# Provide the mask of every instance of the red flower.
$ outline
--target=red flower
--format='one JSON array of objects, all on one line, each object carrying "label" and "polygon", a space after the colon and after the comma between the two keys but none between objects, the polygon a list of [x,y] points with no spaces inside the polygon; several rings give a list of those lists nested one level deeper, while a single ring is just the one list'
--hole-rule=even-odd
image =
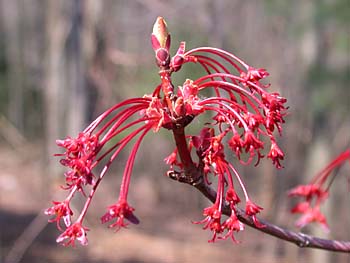
[{"label": "red flower", "polygon": [[169,156],[164,159],[165,162],[172,167],[172,166],[177,164],[177,149],[175,149]]},{"label": "red flower", "polygon": [[252,67],[248,67],[248,71],[247,73],[243,72],[241,72],[241,78],[242,78],[246,81],[248,81],[257,82],[266,77],[270,75],[269,74],[266,70],[267,69],[259,68],[261,69],[256,69]]},{"label": "red flower", "polygon": [[182,163],[177,160],[177,154],[178,150],[176,148],[169,156],[164,159],[165,163],[171,166],[170,167],[171,171],[173,168],[173,166],[177,166],[181,168],[183,167]]},{"label": "red flower", "polygon": [[234,237],[234,232],[238,232],[244,230],[244,224],[240,222],[234,212],[233,210],[231,216],[227,219],[226,219],[222,225],[222,229],[226,230],[228,231],[226,235],[222,237],[219,238],[222,239],[226,239],[229,237],[231,237],[232,241],[236,243],[238,243],[237,242]]},{"label": "red flower", "polygon": [[115,204],[108,207],[108,211],[105,215],[101,217],[101,223],[105,223],[114,219],[116,219],[115,223],[114,223],[109,226],[110,228],[115,227],[117,232],[121,227],[126,227],[127,225],[124,221],[124,219],[126,219],[130,221],[130,222],[134,224],[138,224],[139,220],[137,219],[133,213],[135,209],[129,206],[126,201],[120,201]]},{"label": "red flower", "polygon": [[329,194],[328,190],[333,182],[334,181],[334,177],[329,178],[331,174],[332,170],[344,163],[345,161],[350,160],[350,149],[348,149],[333,160],[320,172],[313,178],[310,184],[304,185],[300,185],[292,189],[288,193],[288,197],[300,197],[304,200],[295,205],[291,210],[292,213],[298,213],[302,214],[301,218],[295,223],[299,227],[303,227],[308,224],[314,222],[318,223],[322,226],[325,231],[329,230],[327,222],[325,217],[320,211],[320,205],[327,199]]},{"label": "red flower", "polygon": [[87,133],[79,133],[78,137],[74,139],[68,136],[66,139],[62,140],[56,140],[56,144],[61,147],[66,148],[66,152],[63,154],[56,154],[56,156],[63,156],[65,155],[67,159],[70,159],[81,158],[85,156],[89,156],[89,155],[94,153],[94,152],[98,146],[98,139],[96,135],[91,135]]},{"label": "red flower", "polygon": [[144,97],[151,98],[151,101],[148,108],[143,111],[145,115],[146,116],[151,120],[145,122],[148,123],[153,123],[152,127],[154,131],[154,132],[158,132],[161,127],[168,124],[169,123],[171,123],[171,119],[167,112],[164,110],[165,108],[160,99],[156,97],[152,97],[146,96]]},{"label": "red flower", "polygon": [[235,191],[231,186],[226,192],[226,198],[224,199],[230,203],[231,207],[231,208],[236,205],[240,202],[240,198],[239,197]]},{"label": "red flower", "polygon": [[[185,42],[181,42],[176,54],[171,59],[170,52],[171,39],[165,20],[159,16],[154,24],[151,40],[159,72],[160,82],[151,93],[137,98],[128,99],[113,106],[103,113],[75,138],[68,137],[63,140],[57,140],[57,146],[64,148],[64,153],[56,155],[61,157],[60,163],[70,169],[65,172],[65,190],[70,191],[64,203],[54,203],[53,207],[46,210],[47,215],[57,215],[52,221],[59,222],[62,217],[68,227],[58,239],[58,243],[68,238],[67,244],[74,244],[75,238],[83,244],[87,243],[85,235],[87,229],[80,226],[83,220],[99,185],[115,160],[128,144],[132,145],[130,152],[124,167],[118,202],[108,207],[108,211],[101,217],[102,224],[114,220],[110,226],[119,229],[126,226],[125,219],[133,223],[139,222],[133,213],[134,209],[128,205],[127,200],[133,167],[138,150],[145,136],[152,130],[156,133],[162,128],[172,131],[175,137],[177,147],[171,155],[164,159],[171,169],[176,165],[181,171],[170,171],[170,173],[187,175],[188,169],[197,169],[198,175],[202,174],[207,184],[211,182],[210,175],[217,181],[217,195],[214,205],[204,210],[205,219],[198,223],[205,223],[204,228],[213,231],[211,242],[215,241],[217,236],[229,232],[223,238],[230,236],[234,239],[232,232],[244,229],[235,214],[236,205],[241,201],[234,187],[236,183],[241,187],[246,201],[246,212],[258,226],[256,215],[262,208],[250,202],[249,196],[243,180],[230,159],[225,157],[225,147],[229,146],[243,164],[248,164],[257,155],[257,163],[263,157],[264,141],[270,141],[272,145],[268,156],[279,169],[284,156],[283,152],[277,145],[273,132],[276,127],[281,134],[282,129],[281,125],[284,121],[286,100],[277,93],[267,92],[268,85],[262,85],[259,81],[269,75],[265,69],[255,69],[231,53],[216,48],[204,47],[185,51]],[[176,88],[171,79],[173,73],[180,70],[185,63],[194,63],[204,69],[204,75],[196,80],[186,79],[182,86]],[[70,225],[71,210],[69,208],[69,203],[78,191],[84,195],[85,203],[78,217],[77,223]],[[214,116],[200,127],[200,133],[188,135],[181,140],[176,136],[200,114],[203,118]],[[232,209],[231,217],[221,223],[221,210],[226,200]],[[249,155],[247,163],[240,160],[243,150]],[[87,188],[91,191],[87,196],[83,193]],[[231,139],[227,144],[226,136]],[[199,160],[192,160],[195,156]]]},{"label": "red flower", "polygon": [[71,225],[71,217],[73,214],[73,213],[69,206],[69,202],[67,201],[59,202],[53,201],[54,206],[51,207],[46,209],[44,213],[47,215],[52,215],[56,216],[56,217],[48,221],[51,222],[56,222],[57,224],[57,228],[60,230],[62,230],[59,223],[62,218],[64,222],[67,227]]},{"label": "red flower", "polygon": [[[57,243],[61,243],[65,246],[72,245],[74,248],[75,244],[75,240],[77,240],[83,245],[87,245],[88,241],[86,237],[86,233],[89,229],[82,226],[80,222],[77,222],[67,228],[56,240]],[[68,239],[66,242],[64,241]]]},{"label": "red flower", "polygon": [[246,131],[245,133],[245,137],[243,142],[243,146],[245,149],[246,153],[248,153],[250,154],[250,158],[247,163],[250,163],[253,158],[257,152],[257,159],[256,166],[259,162],[261,157],[263,157],[263,155],[261,155],[260,150],[264,148],[264,146],[263,142],[258,139],[251,131]]},{"label": "red flower", "polygon": [[310,202],[304,201],[306,202],[301,202],[294,206],[291,210],[292,213],[306,213],[310,208]]},{"label": "red flower", "polygon": [[311,184],[312,185],[302,185],[295,188],[289,191],[289,196],[297,196],[304,197],[305,201],[300,202],[294,206],[291,210],[292,213],[299,213],[303,215],[300,218],[296,223],[296,226],[301,228],[308,224],[313,222],[320,223],[324,230],[328,232],[328,227],[325,216],[321,213],[319,207],[322,202],[328,197],[328,192],[323,190],[319,186]]},{"label": "red flower", "polygon": [[194,147],[198,150],[204,151],[207,150],[210,145],[210,139],[212,135],[213,130],[209,128],[206,127],[201,130],[199,136],[192,136],[191,139]]},{"label": "red flower", "polygon": [[251,201],[249,200],[246,201],[246,206],[245,213],[250,216],[251,216],[254,222],[257,227],[264,227],[264,225],[259,222],[256,217],[256,214],[260,213],[260,212],[263,208],[257,205]]},{"label": "red flower", "polygon": [[208,240],[208,242],[215,242],[217,235],[218,234],[222,233],[223,230],[221,226],[221,212],[219,208],[218,208],[216,204],[213,205],[213,206],[205,208],[203,212],[203,214],[205,217],[205,219],[201,221],[195,222],[192,223],[197,224],[205,224],[203,228],[203,229],[207,229],[208,228],[213,232],[213,236],[212,239]]},{"label": "red flower", "polygon": [[328,232],[329,231],[329,227],[327,223],[326,218],[320,211],[319,207],[317,206],[318,207],[310,208],[302,212],[303,215],[298,220],[296,223],[296,226],[302,228],[306,225],[310,223],[314,222],[318,223],[323,227],[324,231]]},{"label": "red flower", "polygon": [[283,168],[283,167],[280,163],[280,161],[284,159],[284,153],[282,151],[274,141],[272,141],[270,152],[268,153],[267,157],[271,159],[273,163],[278,169]]},{"label": "red flower", "polygon": [[241,138],[239,134],[235,134],[228,142],[230,147],[232,151],[236,153],[237,156],[240,160],[240,155],[242,151],[242,148],[244,144],[242,139]]},{"label": "red flower", "polygon": [[250,131],[246,131],[248,132],[245,132],[245,137],[243,143],[243,144],[245,148],[246,152],[249,152],[253,150],[257,151],[261,149],[263,149],[263,142],[257,139],[255,135]]},{"label": "red flower", "polygon": [[218,234],[221,234],[223,230],[220,220],[220,218],[215,219],[214,217],[214,219],[210,221],[206,227],[203,229],[209,228],[213,233],[213,235],[211,239],[207,241],[210,243],[215,242]]},{"label": "red flower", "polygon": [[184,113],[183,111],[182,115],[194,115],[194,116],[198,115],[203,112],[204,112],[203,106],[199,105],[200,100],[198,96],[198,86],[194,85],[192,80],[187,79],[183,85],[179,87],[178,92],[178,97],[177,101],[180,99],[182,102],[184,109]]},{"label": "red flower", "polygon": [[263,208],[259,206],[252,202],[253,201],[248,200],[246,203],[246,207],[245,211],[247,215],[252,216],[253,216],[260,212]]},{"label": "red flower", "polygon": [[307,200],[309,200],[314,197],[319,198],[326,198],[328,195],[327,191],[322,190],[319,185],[311,184],[309,185],[301,185],[296,187],[292,189],[288,192],[288,195],[292,197],[293,196],[298,196],[303,197]]}]

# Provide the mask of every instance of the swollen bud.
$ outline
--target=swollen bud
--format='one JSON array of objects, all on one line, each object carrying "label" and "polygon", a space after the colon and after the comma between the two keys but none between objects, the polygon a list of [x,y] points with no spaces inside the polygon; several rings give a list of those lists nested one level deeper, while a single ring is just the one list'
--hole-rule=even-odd
[{"label": "swollen bud", "polygon": [[165,68],[169,68],[170,58],[169,50],[170,46],[170,35],[168,32],[167,26],[165,21],[162,17],[158,17],[153,27],[153,31],[151,36],[152,46],[155,52],[156,57],[156,61],[159,67]]},{"label": "swollen bud", "polygon": [[[154,49],[164,48],[168,50],[170,46],[170,36],[168,32],[167,25],[163,17],[158,17],[153,27],[152,38],[152,44]],[[156,40],[156,43],[154,43],[154,40]]]},{"label": "swollen bud", "polygon": [[171,63],[171,67],[175,72],[179,70],[181,70],[180,69],[184,62],[185,44],[185,42],[181,42],[177,52],[173,58],[172,57]]}]

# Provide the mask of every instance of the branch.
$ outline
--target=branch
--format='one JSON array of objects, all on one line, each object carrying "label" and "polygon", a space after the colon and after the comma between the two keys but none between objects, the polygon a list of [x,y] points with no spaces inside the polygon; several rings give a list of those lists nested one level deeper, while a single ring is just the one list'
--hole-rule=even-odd
[{"label": "branch", "polygon": [[[295,244],[300,247],[304,247],[315,248],[332,251],[350,253],[350,241],[345,241],[331,240],[319,238],[304,234],[300,232],[298,233],[282,228],[276,225],[270,223],[261,219],[258,219],[260,223],[264,225],[264,227],[260,228],[256,226],[251,218],[245,214],[245,212],[241,209],[237,209],[237,216],[240,221],[245,224],[260,231],[265,233]],[[194,185],[198,190],[212,202],[214,202],[216,197],[216,192],[210,187],[206,185],[202,179],[198,184]],[[224,205],[223,210],[223,214],[230,216],[231,211],[228,205]]]},{"label": "branch", "polygon": [[35,239],[43,230],[47,225],[48,221],[46,217],[42,211],[41,210],[38,214],[30,223],[25,229],[22,233],[15,241],[13,245],[8,253],[4,259],[4,263],[17,263],[21,261],[23,257],[23,256],[27,250],[32,244]]},{"label": "branch", "polygon": [[[240,221],[245,224],[260,231],[278,238],[295,244],[300,247],[316,248],[331,251],[350,253],[350,241],[343,241],[323,239],[304,234],[300,232],[298,233],[285,229],[260,219],[258,219],[260,223],[264,225],[264,227],[257,227],[251,217],[247,216],[242,209],[237,208],[237,216]],[[216,192],[211,187],[207,185],[203,179],[203,175],[199,169],[193,169],[193,161],[188,159],[184,162],[189,165],[184,165],[184,170],[185,174],[177,173],[173,173],[169,174],[169,177],[177,181],[191,185],[198,189],[204,196],[214,203],[216,198]],[[182,143],[182,147],[178,147],[180,159],[185,156],[187,159],[190,155],[187,146],[185,148],[183,143],[186,142],[183,128],[177,129],[173,128],[173,133],[177,146]],[[230,206],[224,203],[222,211],[225,215],[230,216],[231,212]]]}]

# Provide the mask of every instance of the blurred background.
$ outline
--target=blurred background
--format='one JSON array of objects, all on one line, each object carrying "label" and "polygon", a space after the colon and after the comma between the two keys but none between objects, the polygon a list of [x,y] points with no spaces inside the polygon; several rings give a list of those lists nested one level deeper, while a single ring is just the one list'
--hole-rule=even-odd
[{"label": "blurred background", "polygon": [[[243,243],[237,245],[227,240],[208,245],[211,233],[190,222],[202,219],[202,210],[209,202],[192,187],[177,183],[164,176],[167,167],[162,160],[174,149],[174,144],[166,133],[147,137],[138,154],[131,187],[130,201],[142,223],[116,233],[99,224],[99,218],[118,196],[122,168],[129,153],[124,152],[113,167],[98,191],[87,216],[89,247],[65,248],[55,243],[58,232],[54,224],[48,225],[42,210],[49,206],[52,199],[61,200],[66,195],[58,188],[63,182],[63,169],[52,155],[60,150],[55,146],[55,139],[74,136],[101,112],[125,98],[141,96],[152,91],[159,82],[153,51],[150,44],[150,34],[156,17],[162,15],[167,21],[172,37],[172,49],[173,55],[182,39],[187,42],[187,50],[200,46],[213,46],[230,51],[255,67],[268,69],[272,88],[288,99],[289,113],[280,144],[286,153],[283,169],[278,171],[266,160],[257,168],[237,166],[256,202],[264,208],[261,217],[283,227],[298,231],[293,225],[297,217],[288,213],[293,204],[286,196],[286,191],[296,185],[307,182],[333,158],[350,146],[349,38],[350,3],[346,0],[315,0],[301,1],[253,0],[249,1],[229,0],[181,0],[175,1],[153,0],[117,1],[70,0],[0,0],[0,233],[0,262],[24,262],[277,262],[349,262],[349,255],[300,248],[249,228],[235,236]],[[350,208],[349,181],[350,165],[344,165],[332,186],[331,195],[323,209],[329,221],[331,233],[324,233],[319,226],[304,228],[304,232],[324,238],[350,240]],[[193,73],[186,69],[175,77],[181,83]],[[77,200],[74,209],[79,209],[83,200]]]}]

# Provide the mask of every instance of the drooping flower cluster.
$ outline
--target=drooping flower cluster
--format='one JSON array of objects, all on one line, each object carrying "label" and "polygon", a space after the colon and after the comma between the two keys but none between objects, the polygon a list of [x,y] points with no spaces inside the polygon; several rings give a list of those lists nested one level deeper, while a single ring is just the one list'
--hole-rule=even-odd
[{"label": "drooping flower cluster", "polygon": [[[255,160],[257,165],[264,156],[263,151],[267,142],[271,145],[267,155],[276,167],[280,169],[284,154],[277,144],[274,132],[281,134],[286,112],[286,100],[277,93],[268,93],[269,86],[260,82],[270,74],[264,69],[255,69],[232,54],[216,48],[204,47],[185,51],[185,42],[181,42],[178,52],[171,58],[169,51],[171,41],[164,18],[159,17],[154,26],[151,38],[161,81],[152,93],[139,98],[128,99],[112,107],[102,114],[74,139],[69,137],[64,140],[58,140],[57,145],[65,149],[64,153],[57,155],[62,157],[61,164],[69,168],[65,175],[65,189],[70,192],[64,202],[53,201],[54,205],[46,210],[46,214],[56,217],[50,222],[57,222],[57,226],[61,230],[60,220],[64,221],[66,228],[58,238],[57,242],[69,241],[65,244],[74,245],[75,239],[87,245],[86,232],[87,228],[83,226],[84,218],[97,189],[112,163],[130,141],[135,141],[125,166],[118,201],[107,208],[107,213],[101,217],[102,224],[114,220],[110,226],[118,230],[128,224],[124,220],[137,224],[138,220],[133,213],[135,209],[129,205],[127,200],[132,171],[137,151],[145,135],[151,131],[155,133],[164,128],[173,132],[177,148],[164,160],[170,167],[170,172],[190,176],[187,171],[195,169],[204,179],[208,185],[217,178],[217,194],[215,204],[203,210],[204,220],[196,223],[202,223],[214,233],[212,240],[230,237],[235,241],[233,233],[243,230],[244,226],[237,218],[237,206],[242,202],[235,189],[237,184],[242,188],[245,200],[245,212],[260,226],[255,215],[263,209],[251,201],[241,177],[232,163],[235,157],[243,164],[248,164]],[[205,75],[196,80],[186,79],[184,84],[176,89],[172,84],[171,75],[180,70],[186,63],[194,63],[203,67]],[[214,112],[212,120],[204,124],[200,134],[185,136],[184,129],[194,118],[206,112]],[[69,205],[72,199],[78,191],[86,197],[86,202],[73,224],[71,222],[74,215]],[[222,211],[224,203],[231,207],[231,215],[223,220]],[[205,90],[211,90],[212,96],[204,97],[200,94]],[[105,163],[102,171],[96,172],[99,163]],[[193,162],[191,152],[197,154],[198,160]],[[84,193],[90,188],[88,196]],[[230,154],[225,153],[228,148]]]},{"label": "drooping flower cluster", "polygon": [[287,194],[291,197],[300,197],[304,200],[295,205],[291,210],[292,213],[298,213],[303,215],[296,221],[296,226],[301,228],[313,222],[318,223],[322,226],[325,231],[329,231],[329,229],[325,215],[321,212],[320,207],[325,201],[329,195],[329,189],[334,180],[333,181],[335,175],[331,174],[337,167],[341,165],[346,161],[350,161],[350,150],[346,150],[337,157],[327,166],[313,178],[310,184],[304,185],[300,185],[290,190]]}]

